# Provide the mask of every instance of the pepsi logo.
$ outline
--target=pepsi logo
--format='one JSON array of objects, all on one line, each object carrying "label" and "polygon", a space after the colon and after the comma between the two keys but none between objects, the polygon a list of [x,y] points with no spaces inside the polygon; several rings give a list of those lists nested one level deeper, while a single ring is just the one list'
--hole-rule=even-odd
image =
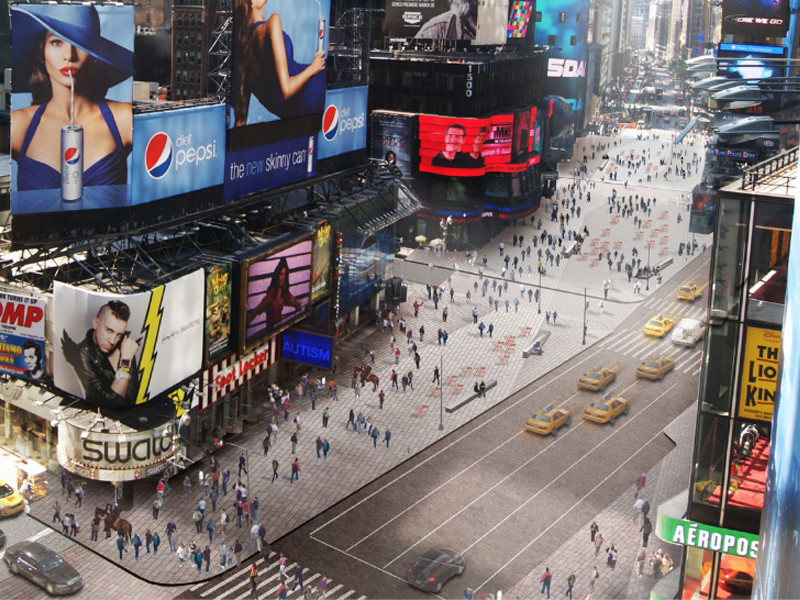
[{"label": "pepsi logo", "polygon": [[336,137],[339,127],[339,109],[334,105],[329,105],[326,109],[323,116],[322,129],[323,136],[327,141],[331,141]]},{"label": "pepsi logo", "polygon": [[65,149],[63,158],[65,163],[72,166],[77,165],[81,158],[81,154],[79,148],[74,146],[70,146]]},{"label": "pepsi logo", "polygon": [[147,144],[145,151],[145,169],[152,179],[159,179],[165,176],[168,172],[171,166],[173,159],[173,144],[171,138],[164,132],[156,132],[150,139]]}]

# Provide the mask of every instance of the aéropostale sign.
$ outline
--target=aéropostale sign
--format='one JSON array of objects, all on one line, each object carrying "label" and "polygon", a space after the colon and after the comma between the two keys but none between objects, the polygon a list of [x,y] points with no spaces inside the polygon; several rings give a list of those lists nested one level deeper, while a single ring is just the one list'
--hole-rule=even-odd
[{"label": "a\u00e9ropostale sign", "polygon": [[225,104],[139,114],[134,116],[133,139],[133,164],[131,177],[133,189],[132,204],[139,204],[198,190],[222,184],[225,164]]}]

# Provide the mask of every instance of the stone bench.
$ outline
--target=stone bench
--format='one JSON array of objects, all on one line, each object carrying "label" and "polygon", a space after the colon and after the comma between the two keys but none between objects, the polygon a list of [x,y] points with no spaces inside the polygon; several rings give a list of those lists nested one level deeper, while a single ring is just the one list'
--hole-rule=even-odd
[{"label": "stone bench", "polygon": [[538,342],[540,347],[543,348],[545,342],[549,337],[551,332],[547,330],[540,330],[534,338],[530,345],[523,350],[523,357],[527,358],[533,355],[538,355],[533,350],[533,346]]},{"label": "stone bench", "polygon": [[[452,413],[456,411],[466,405],[474,399],[478,398],[478,393],[472,392],[469,396],[464,399],[457,400],[453,400],[451,404],[450,404],[445,407],[445,411],[448,413]],[[486,382],[486,386],[485,391],[489,392],[488,391],[493,388],[497,385],[497,380],[490,380]]]}]

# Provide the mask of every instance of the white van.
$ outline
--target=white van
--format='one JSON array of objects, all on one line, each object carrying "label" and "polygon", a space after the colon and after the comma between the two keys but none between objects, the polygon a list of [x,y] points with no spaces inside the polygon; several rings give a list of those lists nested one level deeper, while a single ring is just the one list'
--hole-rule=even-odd
[{"label": "white van", "polygon": [[673,343],[681,345],[691,346],[695,346],[698,341],[702,340],[705,328],[705,324],[701,321],[689,318],[684,318],[677,324],[673,330],[672,339]]}]

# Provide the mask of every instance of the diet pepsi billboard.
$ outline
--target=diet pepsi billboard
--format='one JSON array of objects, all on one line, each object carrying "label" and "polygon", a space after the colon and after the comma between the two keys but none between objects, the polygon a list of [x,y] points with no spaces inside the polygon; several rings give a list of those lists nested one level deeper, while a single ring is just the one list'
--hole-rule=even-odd
[{"label": "diet pepsi billboard", "polygon": [[208,106],[140,114],[134,116],[132,187],[133,191],[132,204],[139,204],[222,184],[225,158],[225,104]]},{"label": "diet pepsi billboard", "polygon": [[227,149],[224,176],[224,200],[231,200],[244,195],[270,189],[300,181],[316,175],[316,155],[315,144],[316,136],[300,137],[247,148]]},{"label": "diet pepsi billboard", "polygon": [[318,137],[319,145],[318,158],[322,159],[366,148],[367,86],[361,86],[331,90],[326,92],[326,107],[323,114],[322,129]]},{"label": "diet pepsi billboard", "polygon": [[293,329],[289,329],[282,332],[281,355],[282,359],[327,369],[331,368],[333,353],[333,338],[309,333]]}]

